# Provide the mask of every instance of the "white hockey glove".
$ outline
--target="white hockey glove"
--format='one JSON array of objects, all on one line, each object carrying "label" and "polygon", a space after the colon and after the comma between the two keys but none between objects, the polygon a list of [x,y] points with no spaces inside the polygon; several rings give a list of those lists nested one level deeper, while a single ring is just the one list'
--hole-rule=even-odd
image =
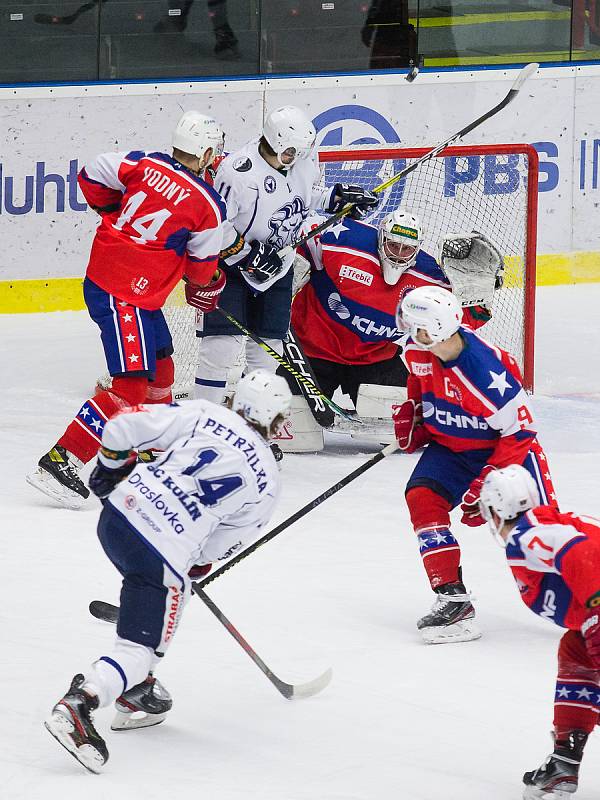
[{"label": "white hockey glove", "polygon": [[494,291],[502,287],[504,272],[504,259],[494,244],[481,233],[473,232],[466,234],[451,234],[439,239],[439,263],[451,284],[454,293],[460,301],[463,307],[482,305],[491,310],[493,302]]}]

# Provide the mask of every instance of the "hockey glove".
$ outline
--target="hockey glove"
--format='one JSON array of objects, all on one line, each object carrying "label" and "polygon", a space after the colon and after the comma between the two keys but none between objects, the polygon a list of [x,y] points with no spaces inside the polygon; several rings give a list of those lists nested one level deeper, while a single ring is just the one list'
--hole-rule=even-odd
[{"label": "hockey glove", "polygon": [[392,405],[392,417],[394,425],[394,431],[400,450],[407,453],[412,453],[418,449],[428,444],[431,438],[429,431],[423,426],[422,408],[422,404],[410,399],[399,405]]},{"label": "hockey glove", "polygon": [[120,467],[114,468],[108,468],[99,460],[90,475],[88,483],[90,489],[96,496],[102,499],[106,498],[121,481],[130,474],[136,465],[136,457],[134,453],[130,460]]},{"label": "hockey glove", "polygon": [[479,505],[479,498],[485,477],[495,468],[490,465],[485,465],[479,476],[472,481],[468,489],[463,496],[460,508],[463,513],[460,521],[470,527],[477,527],[486,523],[481,515]]},{"label": "hockey glove", "polygon": [[220,296],[226,284],[226,276],[224,270],[217,270],[217,277],[210,282],[207,286],[200,286],[190,283],[185,283],[185,290],[186,302],[191,306],[205,313],[213,312],[217,307]]},{"label": "hockey glove", "polygon": [[594,609],[589,612],[587,617],[581,627],[581,633],[584,639],[587,653],[593,666],[596,670],[600,670],[600,610]]},{"label": "hockey glove", "polygon": [[339,183],[335,184],[333,196],[328,210],[332,213],[338,212],[348,204],[353,204],[353,209],[349,212],[349,216],[357,220],[362,220],[375,209],[379,202],[379,197],[372,192],[361,187]]},{"label": "hockey glove", "polygon": [[273,278],[279,274],[283,267],[283,263],[276,250],[267,244],[255,241],[251,243],[250,252],[239,262],[236,265],[240,270],[247,273],[252,279],[258,283],[263,283]]},{"label": "hockey glove", "polygon": [[504,273],[504,259],[498,248],[483,234],[476,232],[461,234],[449,234],[440,240],[439,263],[451,284],[453,293],[458,297],[463,307],[467,307],[481,305],[491,309],[495,290],[502,288]]}]

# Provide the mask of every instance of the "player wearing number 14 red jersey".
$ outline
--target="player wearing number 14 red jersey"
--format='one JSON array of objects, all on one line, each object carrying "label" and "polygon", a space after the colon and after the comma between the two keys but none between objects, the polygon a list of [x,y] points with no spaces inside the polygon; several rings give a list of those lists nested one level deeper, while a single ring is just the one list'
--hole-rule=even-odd
[{"label": "player wearing number 14 red jersey", "polygon": [[68,507],[77,508],[89,494],[76,470],[91,459],[99,449],[104,423],[122,407],[141,404],[170,402],[174,372],[172,339],[161,309],[170,292],[185,275],[187,303],[205,312],[212,311],[225,284],[225,275],[218,268],[226,209],[219,195],[201,176],[223,149],[223,132],[214,119],[193,111],[183,114],[173,134],[173,156],[158,152],[108,153],[97,157],[82,169],[78,182],[90,206],[102,217],[94,239],[83,288],[89,314],[99,327],[109,373],[113,378],[110,390],[102,390],[85,402],[55,446],[38,461],[38,469],[27,477],[29,483]]}]

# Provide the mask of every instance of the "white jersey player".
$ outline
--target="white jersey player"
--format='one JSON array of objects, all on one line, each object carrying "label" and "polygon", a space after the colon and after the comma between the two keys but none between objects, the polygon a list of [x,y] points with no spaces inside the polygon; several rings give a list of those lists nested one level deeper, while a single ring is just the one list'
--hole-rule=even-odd
[{"label": "white jersey player", "polygon": [[[280,258],[277,251],[297,240],[303,222],[312,208],[332,213],[349,203],[354,203],[354,214],[361,215],[379,201],[374,194],[359,187],[338,184],[328,188],[321,187],[314,148],[316,134],[314,126],[300,109],[288,105],[274,111],[266,119],[262,135],[222,161],[216,173],[214,185],[228,207],[222,254],[226,266],[227,285],[220,299],[220,306],[279,353],[283,352],[282,342],[289,328],[294,252]],[[197,334],[201,338],[196,379],[196,397],[222,402],[229,371],[242,352],[244,340],[238,328],[221,315],[200,315]],[[246,352],[248,368],[261,367],[275,372],[277,362],[253,342],[249,342]]]},{"label": "white jersey player", "polygon": [[[98,525],[98,536],[107,556],[123,576],[117,637],[111,652],[95,661],[85,675],[76,675],[67,694],[55,707],[45,724],[50,733],[89,770],[98,773],[108,759],[106,744],[94,728],[90,712],[116,701],[118,713],[112,727],[117,730],[157,724],[171,707],[171,698],[151,673],[174,637],[191,584],[188,573],[191,567],[226,559],[255,539],[272,514],[280,489],[279,472],[268,443],[290,413],[291,393],[284,378],[258,369],[239,381],[230,409],[201,400],[179,405],[140,406],[107,422],[97,465],[90,478],[90,488],[105,501]],[[163,451],[153,464],[136,463],[136,451],[150,448]],[[145,716],[132,718],[132,713],[142,711]]]}]

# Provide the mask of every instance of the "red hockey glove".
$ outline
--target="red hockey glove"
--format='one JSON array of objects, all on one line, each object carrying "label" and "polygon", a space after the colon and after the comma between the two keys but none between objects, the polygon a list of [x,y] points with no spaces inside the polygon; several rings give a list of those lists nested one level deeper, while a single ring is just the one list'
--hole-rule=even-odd
[{"label": "red hockey glove", "polygon": [[193,565],[188,572],[188,575],[191,580],[195,582],[206,576],[211,570],[213,564],[209,564],[197,565]]},{"label": "red hockey glove", "polygon": [[593,666],[596,670],[600,670],[600,610],[594,609],[589,612],[587,617],[581,627],[581,632],[584,639],[588,655]]},{"label": "red hockey glove", "polygon": [[392,417],[394,424],[394,432],[399,445],[400,450],[407,453],[412,453],[418,449],[428,444],[431,438],[430,434],[422,423],[423,419],[422,414],[422,403],[417,403],[413,400],[408,400],[400,405],[392,405]]},{"label": "red hockey glove", "polygon": [[462,503],[460,507],[463,513],[461,521],[470,527],[477,527],[486,523],[481,515],[479,507],[479,499],[483,483],[486,477],[494,468],[492,465],[485,465],[479,476],[472,481],[468,489],[463,496]]},{"label": "red hockey glove", "polygon": [[219,273],[216,279],[206,286],[200,286],[190,283],[185,283],[185,291],[186,301],[189,305],[202,311],[208,313],[216,309],[220,295],[226,284],[226,278],[224,270],[218,270]]}]

